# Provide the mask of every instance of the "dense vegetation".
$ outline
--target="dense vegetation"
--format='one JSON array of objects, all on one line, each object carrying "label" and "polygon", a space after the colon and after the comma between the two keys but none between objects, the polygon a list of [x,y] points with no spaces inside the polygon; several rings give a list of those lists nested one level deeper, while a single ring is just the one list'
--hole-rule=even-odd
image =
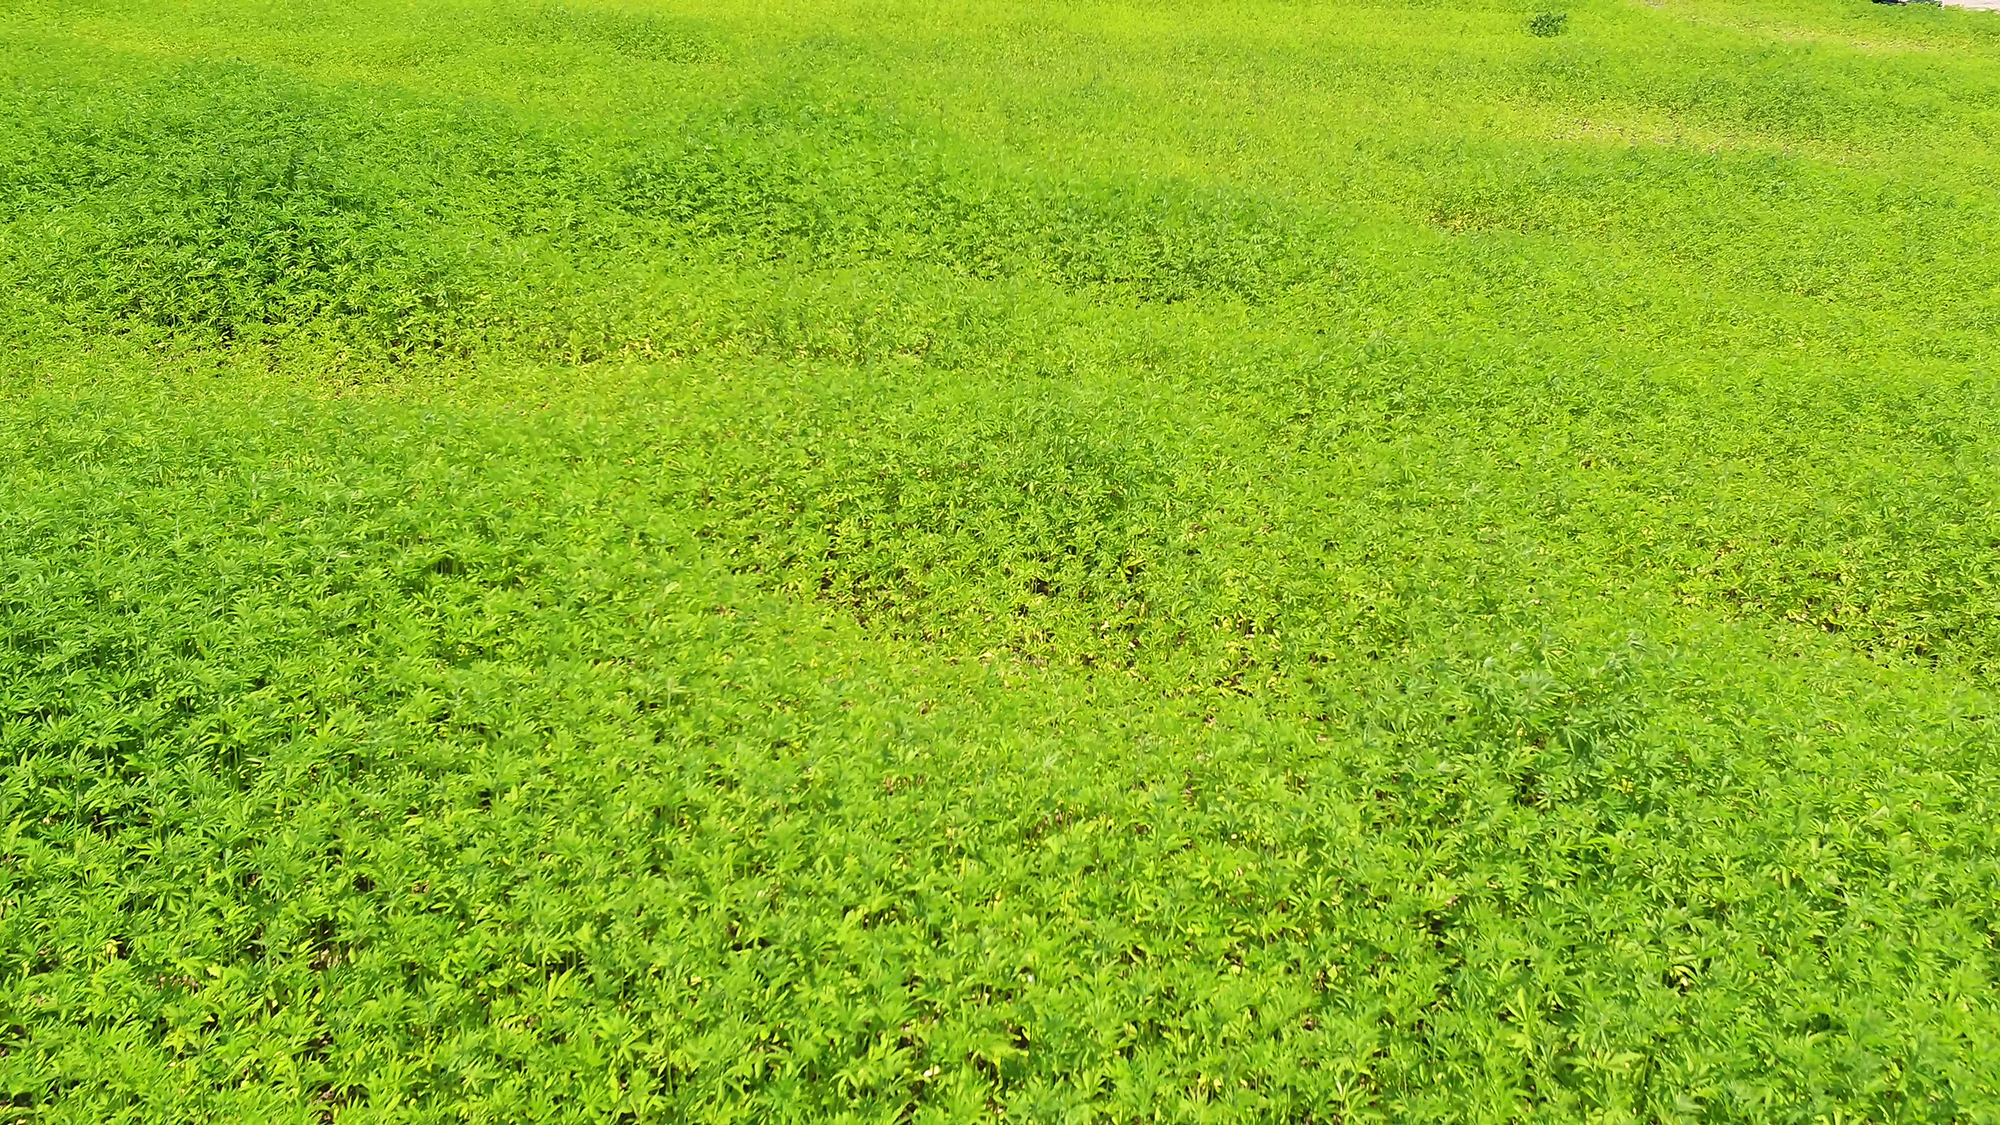
[{"label": "dense vegetation", "polygon": [[2000,1121],[2000,429],[2000,15],[1843,0],[1589,0],[1557,13],[1497,0],[1359,4],[613,4],[8,0],[0,26],[0,1121]]}]

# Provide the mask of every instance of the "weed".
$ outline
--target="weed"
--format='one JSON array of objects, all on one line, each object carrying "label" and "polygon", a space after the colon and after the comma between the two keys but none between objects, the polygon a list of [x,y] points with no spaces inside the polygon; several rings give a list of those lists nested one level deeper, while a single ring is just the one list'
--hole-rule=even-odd
[{"label": "weed", "polygon": [[0,638],[0,1096],[21,1120],[1835,1120],[1982,1120],[1994,1116],[2000,586],[1991,122],[1992,29],[1971,16],[1755,3],[1591,7],[1588,43],[1525,49],[1518,14],[1469,3],[1164,13],[1155,6],[794,4],[780,23],[733,4],[154,5],[96,0],[0,15]]}]

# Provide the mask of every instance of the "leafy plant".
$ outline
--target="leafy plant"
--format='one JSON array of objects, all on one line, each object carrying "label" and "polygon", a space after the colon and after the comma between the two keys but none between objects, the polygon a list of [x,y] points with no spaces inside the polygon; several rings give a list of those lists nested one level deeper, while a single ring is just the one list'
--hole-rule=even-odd
[{"label": "leafy plant", "polygon": [[357,3],[272,10],[218,4],[14,6],[0,18],[0,371],[0,1120],[831,1121],[1988,1120],[1996,1104],[2000,595],[1990,121],[1993,43],[1951,20],[1884,23],[1850,51],[1860,12],[1756,3],[1720,24],[1603,8],[1586,59],[1521,49],[1519,16],[1469,3],[1379,17],[1248,9],[1177,23],[1148,8],[975,5],[955,14],[795,4],[779,24],[738,8]]}]

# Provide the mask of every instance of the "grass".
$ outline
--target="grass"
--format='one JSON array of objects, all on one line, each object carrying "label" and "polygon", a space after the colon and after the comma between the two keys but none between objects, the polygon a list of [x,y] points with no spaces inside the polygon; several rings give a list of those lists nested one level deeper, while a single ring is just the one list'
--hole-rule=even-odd
[{"label": "grass", "polygon": [[1993,717],[2000,664],[2000,298],[1993,16],[1850,0],[1347,4],[606,4],[15,1],[0,20],[0,1121],[1992,1121],[2000,1118],[2000,746]]}]

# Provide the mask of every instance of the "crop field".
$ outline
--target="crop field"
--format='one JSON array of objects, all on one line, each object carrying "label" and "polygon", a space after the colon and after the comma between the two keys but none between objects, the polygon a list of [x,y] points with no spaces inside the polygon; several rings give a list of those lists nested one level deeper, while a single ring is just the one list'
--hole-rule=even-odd
[{"label": "crop field", "polygon": [[185,0],[0,0],[0,1123],[225,1122],[2000,1122],[2000,14],[1847,0],[1075,0]]}]

